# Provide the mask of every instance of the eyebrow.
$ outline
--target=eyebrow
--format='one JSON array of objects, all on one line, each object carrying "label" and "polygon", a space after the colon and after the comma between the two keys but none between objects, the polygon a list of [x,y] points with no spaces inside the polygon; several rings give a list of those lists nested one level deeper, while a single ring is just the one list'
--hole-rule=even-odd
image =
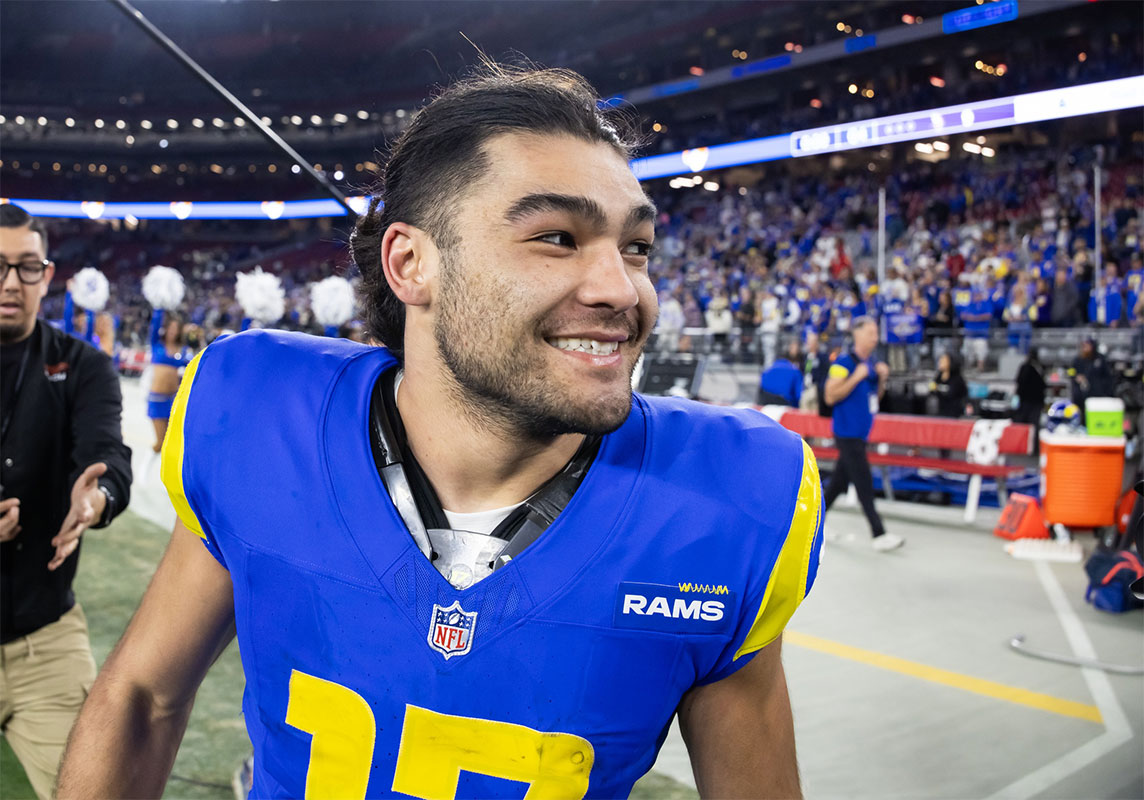
[{"label": "eyebrow", "polygon": [[[566,195],[554,193],[534,193],[520,197],[504,214],[506,221],[514,223],[533,214],[554,211],[567,213],[580,218],[597,228],[604,228],[607,223],[607,216],[603,208],[593,199],[578,195]],[[655,220],[656,210],[650,199],[631,208],[625,221],[625,227],[630,228],[646,221]]]}]

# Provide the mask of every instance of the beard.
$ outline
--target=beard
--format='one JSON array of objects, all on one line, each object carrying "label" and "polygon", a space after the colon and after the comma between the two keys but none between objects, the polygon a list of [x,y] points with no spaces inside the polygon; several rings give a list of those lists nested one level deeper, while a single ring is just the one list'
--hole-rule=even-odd
[{"label": "beard", "polygon": [[18,342],[30,335],[34,326],[34,320],[31,326],[26,316],[0,323],[0,343],[7,344]]},{"label": "beard", "polygon": [[[632,402],[631,377],[636,361],[629,366],[623,386],[610,386],[594,396],[559,384],[546,358],[543,320],[530,321],[505,312],[528,307],[528,299],[517,285],[483,275],[475,280],[480,270],[462,268],[455,248],[441,251],[442,262],[438,312],[434,324],[434,336],[442,361],[454,377],[461,406],[481,425],[540,440],[567,434],[603,435],[618,429],[628,417]],[[639,323],[628,316],[596,311],[588,319],[576,319],[604,329],[623,330],[633,342],[640,336]]]}]

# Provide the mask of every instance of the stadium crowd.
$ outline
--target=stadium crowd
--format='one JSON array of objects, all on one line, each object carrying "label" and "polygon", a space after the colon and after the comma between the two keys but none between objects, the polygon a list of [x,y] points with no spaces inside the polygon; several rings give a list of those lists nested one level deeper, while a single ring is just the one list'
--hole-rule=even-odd
[{"label": "stadium crowd", "polygon": [[[752,186],[723,185],[710,191],[712,175],[676,189],[658,185],[652,192],[660,211],[655,252],[649,268],[662,302],[656,346],[662,350],[696,349],[695,332],[722,357],[770,365],[782,344],[812,331],[827,343],[839,343],[857,317],[868,314],[885,320],[884,336],[895,368],[918,365],[919,342],[931,341],[933,360],[961,343],[967,371],[985,369],[990,333],[1005,330],[1011,346],[1024,352],[1034,328],[1086,326],[1125,327],[1144,322],[1144,263],[1140,240],[1142,192],[1139,154],[1110,147],[1067,152],[1023,150],[1021,157],[971,158],[962,154],[941,162],[907,161],[879,175],[863,169],[822,177],[801,177],[787,168],[763,173]],[[155,262],[177,267],[187,280],[184,320],[201,328],[203,342],[243,325],[243,314],[234,297],[234,272],[259,266],[280,276],[286,293],[286,314],[279,327],[322,332],[310,313],[307,284],[335,272],[346,273],[349,259],[328,219],[269,226],[264,223],[150,223],[136,230],[78,221],[59,223],[61,273],[65,277],[84,265],[100,266],[112,282],[110,313],[116,318],[120,346],[144,347],[151,313],[139,289],[142,274]],[[1101,269],[1097,269],[1092,165],[1104,157]],[[885,277],[877,275],[877,193],[883,184],[887,191]],[[63,316],[60,286],[44,306],[49,317]]]},{"label": "stadium crowd", "polygon": [[[887,174],[887,251],[884,282],[879,283],[876,266],[878,177],[857,172],[828,179],[769,176],[755,188],[728,186],[710,192],[688,187],[658,196],[661,212],[657,253],[651,269],[661,296],[663,341],[673,348],[684,328],[708,328],[719,349],[733,348],[753,360],[757,340],[765,363],[772,361],[779,336],[811,330],[830,339],[843,337],[854,318],[867,314],[886,317],[886,342],[897,345],[963,337],[974,367],[983,368],[990,330],[1007,329],[1012,346],[1024,350],[1035,327],[1128,326],[1144,320],[1141,288],[1144,272],[1140,243],[1141,188],[1138,162],[1125,158],[1106,169],[1101,230],[1101,270],[1096,269],[1092,150],[1063,154],[1027,155],[1003,167],[955,159],[938,165],[915,162]],[[729,335],[734,328],[740,332],[738,348]]]}]

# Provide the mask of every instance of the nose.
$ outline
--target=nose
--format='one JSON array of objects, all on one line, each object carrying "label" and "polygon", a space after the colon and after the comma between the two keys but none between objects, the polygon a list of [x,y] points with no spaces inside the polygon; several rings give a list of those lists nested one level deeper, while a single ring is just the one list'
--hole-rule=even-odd
[{"label": "nose", "polygon": [[590,254],[579,286],[578,297],[583,305],[594,307],[605,307],[622,312],[633,308],[639,301],[639,295],[634,280],[636,274],[633,267],[626,263],[621,253],[612,246],[602,246]]},{"label": "nose", "polygon": [[21,292],[22,288],[19,280],[17,266],[14,264],[7,268],[7,273],[4,275],[2,283],[0,283],[0,290],[7,291]]}]

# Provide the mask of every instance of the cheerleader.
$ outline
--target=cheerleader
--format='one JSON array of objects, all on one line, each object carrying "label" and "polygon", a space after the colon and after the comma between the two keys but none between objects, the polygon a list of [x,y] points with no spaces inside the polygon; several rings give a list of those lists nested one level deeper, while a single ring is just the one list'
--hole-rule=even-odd
[{"label": "cheerleader", "polygon": [[191,359],[191,350],[185,345],[183,320],[176,314],[156,307],[152,315],[150,335],[152,375],[150,391],[148,396],[147,413],[154,427],[156,438],[153,448],[154,452],[160,452],[168,425],[172,405],[179,386],[182,370]]},{"label": "cheerleader", "polygon": [[183,322],[174,310],[182,303],[185,293],[185,286],[182,276],[177,270],[163,266],[153,266],[142,281],[142,293],[153,309],[150,331],[151,367],[152,376],[146,411],[154,427],[156,439],[152,449],[156,454],[160,452],[168,425],[168,421],[183,369],[190,360],[192,353],[185,347]]}]

